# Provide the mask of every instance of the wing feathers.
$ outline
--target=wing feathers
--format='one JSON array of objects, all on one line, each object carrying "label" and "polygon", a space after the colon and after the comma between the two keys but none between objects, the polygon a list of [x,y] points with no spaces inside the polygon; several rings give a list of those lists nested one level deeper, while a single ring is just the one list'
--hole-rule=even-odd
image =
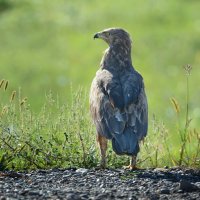
[{"label": "wing feathers", "polygon": [[113,76],[114,75],[105,70],[101,70],[101,71],[97,73],[96,77],[92,84],[90,95],[90,107],[93,119],[96,125],[98,132],[104,136],[109,139],[113,139],[112,143],[116,153],[120,154],[126,151],[131,154],[135,148],[139,150],[137,147],[138,140],[142,139],[146,136],[148,124],[147,101],[144,89],[144,86],[142,78],[137,72],[125,74],[120,80]]}]

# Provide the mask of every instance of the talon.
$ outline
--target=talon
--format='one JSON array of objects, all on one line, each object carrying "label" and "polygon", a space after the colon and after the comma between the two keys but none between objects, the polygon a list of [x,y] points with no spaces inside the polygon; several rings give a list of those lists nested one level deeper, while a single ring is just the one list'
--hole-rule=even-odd
[{"label": "talon", "polygon": [[101,163],[99,166],[100,169],[106,169],[106,163]]},{"label": "talon", "polygon": [[131,170],[131,171],[135,170],[139,170],[141,168],[139,168],[134,165],[129,165],[127,166],[123,166],[123,169],[127,170]]},{"label": "talon", "polygon": [[106,166],[99,165],[94,168],[97,170],[102,170],[106,169]]}]

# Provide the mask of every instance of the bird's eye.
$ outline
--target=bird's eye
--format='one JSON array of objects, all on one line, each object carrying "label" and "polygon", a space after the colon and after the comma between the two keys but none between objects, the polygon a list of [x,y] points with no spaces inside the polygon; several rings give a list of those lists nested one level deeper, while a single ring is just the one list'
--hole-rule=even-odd
[{"label": "bird's eye", "polygon": [[109,31],[107,34],[109,37],[111,35]]}]

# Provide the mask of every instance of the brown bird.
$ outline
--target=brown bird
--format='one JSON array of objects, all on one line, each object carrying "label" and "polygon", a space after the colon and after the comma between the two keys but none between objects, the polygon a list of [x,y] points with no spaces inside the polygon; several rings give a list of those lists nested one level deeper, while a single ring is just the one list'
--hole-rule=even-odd
[{"label": "brown bird", "polygon": [[94,38],[99,38],[104,40],[109,46],[104,53],[100,66],[92,83],[90,93],[90,107],[91,115],[97,130],[97,140],[100,146],[101,158],[101,162],[100,166],[105,169],[106,165],[106,158],[107,140],[112,140],[112,147],[116,154],[121,155],[125,154],[131,156],[130,165],[127,167],[131,169],[136,169],[136,158],[139,151],[139,142],[147,135],[148,121],[148,109],[143,80],[142,76],[133,68],[131,57],[131,40],[129,34],[124,30],[120,28],[110,28],[94,34]]}]

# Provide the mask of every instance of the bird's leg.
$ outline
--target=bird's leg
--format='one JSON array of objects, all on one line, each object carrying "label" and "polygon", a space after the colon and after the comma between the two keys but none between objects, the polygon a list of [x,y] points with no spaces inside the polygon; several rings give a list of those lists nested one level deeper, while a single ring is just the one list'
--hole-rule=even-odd
[{"label": "bird's leg", "polygon": [[135,155],[131,157],[130,162],[130,169],[135,170],[133,169],[137,169],[136,164],[137,155],[136,157]]},{"label": "bird's leg", "polygon": [[101,156],[100,168],[104,168],[102,169],[106,168],[106,157],[107,143],[107,139],[99,134],[97,134],[97,141],[99,144]]},{"label": "bird's leg", "polygon": [[130,160],[130,165],[126,166],[124,166],[124,169],[135,170],[139,169],[136,167],[136,162],[137,156],[133,155]]}]

